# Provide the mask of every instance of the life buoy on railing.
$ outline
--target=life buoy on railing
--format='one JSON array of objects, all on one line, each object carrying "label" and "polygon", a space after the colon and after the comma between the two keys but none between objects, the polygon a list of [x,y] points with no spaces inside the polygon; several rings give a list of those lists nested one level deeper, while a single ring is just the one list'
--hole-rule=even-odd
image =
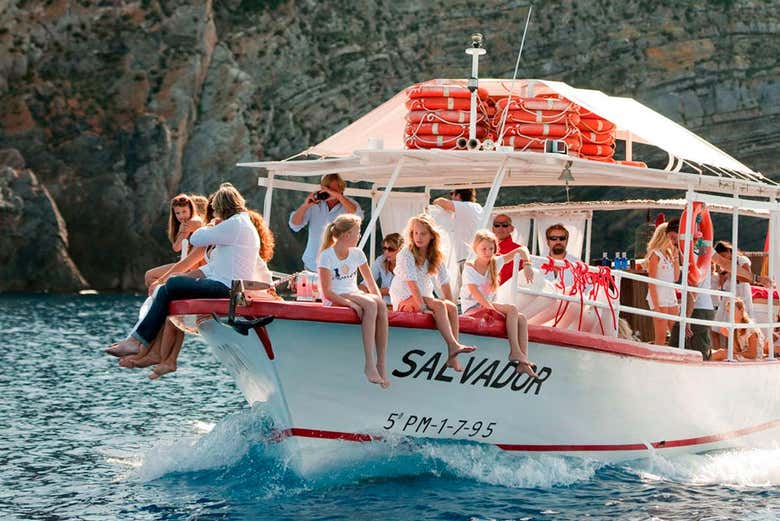
[{"label": "life buoy on railing", "polygon": [[[697,287],[710,268],[710,264],[713,253],[713,243],[714,229],[708,209],[703,202],[695,201],[693,205],[693,240],[691,244],[689,256],[688,284]],[[688,231],[687,217],[687,208],[681,215],[679,223],[679,234],[683,234]],[[681,251],[685,252],[685,240],[680,238],[679,245]]]}]

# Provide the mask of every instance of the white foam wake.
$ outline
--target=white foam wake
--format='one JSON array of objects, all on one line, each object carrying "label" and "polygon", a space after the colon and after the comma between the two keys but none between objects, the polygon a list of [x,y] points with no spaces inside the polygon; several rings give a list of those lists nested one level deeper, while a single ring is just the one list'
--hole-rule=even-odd
[{"label": "white foam wake", "polygon": [[780,449],[741,449],[722,452],[697,455],[682,455],[671,458],[656,456],[644,461],[632,462],[628,467],[647,481],[666,480],[697,485],[706,485],[715,484],[739,487],[767,487],[780,485]]},{"label": "white foam wake", "polygon": [[173,440],[160,440],[142,456],[142,463],[136,470],[136,477],[144,481],[153,480],[170,473],[198,471],[233,465],[246,455],[252,446],[262,443],[269,432],[267,417],[261,411],[252,409],[228,416],[215,425],[199,421],[192,422],[191,426],[193,431],[191,435]]}]

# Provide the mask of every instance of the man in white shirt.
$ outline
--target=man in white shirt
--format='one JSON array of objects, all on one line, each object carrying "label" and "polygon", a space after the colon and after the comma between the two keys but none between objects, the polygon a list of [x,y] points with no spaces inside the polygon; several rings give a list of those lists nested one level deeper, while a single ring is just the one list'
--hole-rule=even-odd
[{"label": "man in white shirt", "polygon": [[[472,252],[472,244],[484,210],[482,206],[476,202],[476,190],[472,188],[451,190],[450,194],[451,200],[441,197],[434,200],[432,204],[453,215],[454,219],[452,234],[452,248],[453,260],[457,265],[457,273],[453,274],[452,281],[452,288],[455,295],[459,293],[463,268],[466,261]],[[450,269],[454,270],[456,265],[450,264]]]},{"label": "man in white shirt", "polygon": [[339,174],[329,174],[322,177],[321,182],[321,189],[308,195],[304,203],[291,213],[289,220],[289,225],[293,232],[298,232],[308,225],[308,235],[307,244],[302,259],[305,269],[313,272],[317,272],[317,256],[319,252],[322,237],[325,226],[342,214],[355,214],[363,218],[363,212],[359,205],[354,199],[344,196],[346,184]]},{"label": "man in white shirt", "polygon": [[467,260],[472,250],[472,243],[484,210],[482,206],[476,202],[476,191],[473,187],[466,189],[457,189],[450,192],[451,200],[441,197],[434,200],[433,204],[454,215],[455,222],[454,227],[453,247],[455,258],[460,265]]}]

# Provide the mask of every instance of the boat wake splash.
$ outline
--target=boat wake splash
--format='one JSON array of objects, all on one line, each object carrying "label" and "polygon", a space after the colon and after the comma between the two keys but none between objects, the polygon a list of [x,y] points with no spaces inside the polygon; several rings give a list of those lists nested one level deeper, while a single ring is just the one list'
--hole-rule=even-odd
[{"label": "boat wake splash", "polygon": [[[585,484],[602,474],[618,474],[622,480],[652,482],[664,481],[694,485],[722,484],[737,487],[760,487],[780,484],[780,450],[739,450],[698,455],[683,455],[672,458],[656,455],[626,463],[609,464],[593,460],[554,455],[521,455],[504,451],[496,447],[471,443],[425,439],[393,438],[371,443],[342,442],[333,444],[328,450],[316,449],[315,458],[310,453],[305,474],[301,475],[293,470],[290,453],[295,440],[287,439],[279,442],[272,421],[260,407],[229,415],[214,426],[196,421],[192,426],[192,435],[175,440],[161,441],[145,453],[133,477],[143,482],[161,479],[183,480],[189,482],[212,482],[217,479],[225,486],[242,488],[251,487],[254,492],[268,497],[350,484],[366,480],[387,480],[421,477],[433,477],[457,480],[471,480],[482,484],[514,488],[547,488]],[[294,450],[307,450],[304,444]]]}]

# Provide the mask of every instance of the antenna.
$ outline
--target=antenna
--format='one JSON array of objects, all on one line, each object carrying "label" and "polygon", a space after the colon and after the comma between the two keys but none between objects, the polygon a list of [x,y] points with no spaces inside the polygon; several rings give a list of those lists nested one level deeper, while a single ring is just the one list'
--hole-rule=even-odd
[{"label": "antenna", "polygon": [[497,140],[497,145],[502,145],[506,120],[515,83],[523,50],[532,11],[532,3],[529,8],[520,47],[517,58],[513,76],[510,86],[509,96],[507,98],[506,105],[502,113],[500,128]]},{"label": "antenna", "polygon": [[470,115],[469,124],[469,138],[466,147],[470,150],[478,149],[480,143],[476,138],[476,116],[478,93],[478,68],[479,56],[486,54],[486,50],[482,46],[483,36],[479,33],[475,33],[471,35],[471,47],[466,48],[465,53],[471,55],[472,59],[472,69],[471,76],[468,82],[468,88],[471,93]]}]

